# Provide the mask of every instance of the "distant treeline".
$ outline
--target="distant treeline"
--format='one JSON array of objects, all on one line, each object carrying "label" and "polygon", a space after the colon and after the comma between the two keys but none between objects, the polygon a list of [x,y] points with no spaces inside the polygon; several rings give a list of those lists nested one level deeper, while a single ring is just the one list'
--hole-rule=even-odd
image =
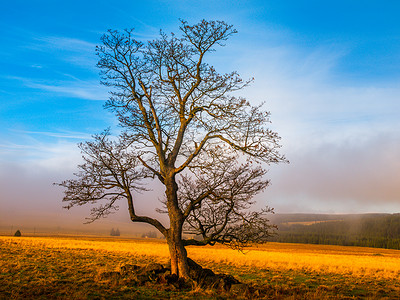
[{"label": "distant treeline", "polygon": [[273,219],[273,223],[278,225],[277,235],[272,237],[270,241],[293,243],[324,244],[329,245],[357,246],[396,249],[400,249],[400,214],[376,214],[354,215],[323,215],[294,214],[290,215],[279,215]]}]

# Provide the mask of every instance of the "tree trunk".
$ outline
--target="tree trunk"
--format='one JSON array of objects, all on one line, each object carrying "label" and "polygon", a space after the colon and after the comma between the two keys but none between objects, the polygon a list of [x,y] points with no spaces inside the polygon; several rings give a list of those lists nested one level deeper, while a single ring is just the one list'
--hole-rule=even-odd
[{"label": "tree trunk", "polygon": [[183,278],[189,278],[189,269],[187,259],[187,253],[182,241],[181,235],[174,234],[171,230],[168,240],[167,240],[169,248],[171,259],[171,274],[175,274]]},{"label": "tree trunk", "polygon": [[175,176],[173,175],[166,180],[165,179],[168,213],[170,221],[170,228],[168,232],[167,240],[169,248],[171,259],[171,274],[175,274],[183,278],[189,278],[189,269],[187,259],[187,253],[182,240],[182,234],[183,218],[182,213],[178,205],[178,201],[177,196],[178,187],[175,180]]}]

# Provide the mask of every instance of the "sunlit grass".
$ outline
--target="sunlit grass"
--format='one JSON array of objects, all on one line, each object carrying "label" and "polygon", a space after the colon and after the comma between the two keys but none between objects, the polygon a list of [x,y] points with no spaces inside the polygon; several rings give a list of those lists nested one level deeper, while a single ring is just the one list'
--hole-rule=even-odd
[{"label": "sunlit grass", "polygon": [[[300,295],[318,299],[317,295],[338,295],[377,298],[400,294],[400,251],[372,248],[293,244],[268,243],[264,245],[251,247],[245,254],[220,246],[208,247],[188,247],[188,255],[200,264],[217,272],[230,274],[247,283],[270,287],[275,295]],[[104,283],[96,281],[96,277],[99,272],[117,270],[119,266],[126,263],[141,264],[152,262],[166,263],[169,257],[168,248],[164,240],[138,240],[110,238],[58,237],[0,237],[0,280],[8,283],[2,292],[10,289],[14,296],[23,295],[25,290],[36,291],[28,295],[42,295],[52,291],[56,293],[62,298],[67,298],[72,295],[76,298],[96,297],[96,289],[101,288],[103,295],[119,297],[146,293],[141,286],[136,288],[130,286],[104,287]],[[70,289],[72,285],[79,287],[79,291]]]},{"label": "sunlit grass", "polygon": [[192,258],[213,263],[220,263],[229,264],[238,267],[251,267],[268,269],[287,270],[298,270],[325,273],[330,273],[360,275],[366,275],[381,278],[397,278],[400,274],[400,251],[396,250],[391,250],[371,248],[332,246],[269,243],[256,248],[253,248],[244,255],[236,251],[223,248],[215,248],[209,247],[201,249],[189,248],[189,254]]},{"label": "sunlit grass", "polygon": [[[284,269],[312,271],[316,272],[361,275],[367,275],[375,277],[394,278],[400,276],[400,251],[372,248],[294,244],[267,243],[267,244],[247,249],[244,254],[223,246],[188,247],[188,254],[193,260],[209,264],[226,264],[238,267],[251,267],[283,270]],[[23,247],[48,248],[88,249],[126,253],[137,256],[153,256],[160,260],[168,260],[169,254],[167,244],[163,241],[152,240],[108,239],[57,238],[39,237],[22,237],[18,238],[10,237],[0,237],[0,241],[7,243],[19,244]]]}]

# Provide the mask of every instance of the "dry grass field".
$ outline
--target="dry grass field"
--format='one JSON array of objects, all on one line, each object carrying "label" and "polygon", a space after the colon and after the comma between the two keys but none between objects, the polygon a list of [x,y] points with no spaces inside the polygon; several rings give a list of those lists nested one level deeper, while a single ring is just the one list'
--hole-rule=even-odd
[{"label": "dry grass field", "polygon": [[[194,287],[183,290],[162,287],[158,284],[141,286],[130,285],[125,282],[113,282],[101,280],[99,274],[105,271],[114,271],[124,264],[133,264],[144,265],[150,262],[168,263],[168,253],[166,242],[155,240],[137,240],[118,238],[72,237],[9,237],[1,236],[0,241],[0,299],[132,299],[183,298],[219,299],[232,298],[234,295],[219,293]],[[294,244],[268,243],[264,245],[251,247],[243,254],[222,246],[206,247],[188,247],[188,255],[194,260],[217,273],[231,274],[241,281],[256,287],[262,287],[262,293],[257,294],[256,298],[277,299],[400,299],[400,251],[369,248]]]}]

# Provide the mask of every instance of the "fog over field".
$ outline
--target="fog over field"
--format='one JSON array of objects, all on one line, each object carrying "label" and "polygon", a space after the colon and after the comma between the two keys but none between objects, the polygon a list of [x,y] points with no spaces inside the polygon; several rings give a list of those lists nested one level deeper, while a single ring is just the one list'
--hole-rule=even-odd
[{"label": "fog over field", "polygon": [[[101,107],[108,96],[108,89],[100,85],[94,47],[100,43],[100,36],[109,28],[121,29],[133,27],[141,40],[154,39],[162,27],[166,32],[177,31],[179,17],[194,22],[204,19],[221,19],[235,26],[239,33],[206,59],[222,73],[237,70],[243,79],[255,77],[254,83],[239,93],[254,104],[265,102],[265,108],[271,112],[271,128],[281,135],[282,152],[290,160],[290,164],[272,165],[268,175],[272,185],[256,197],[258,207],[269,205],[278,213],[364,213],[371,212],[400,213],[400,49],[399,3],[382,5],[374,1],[361,4],[338,1],[328,7],[321,4],[298,1],[283,4],[272,1],[252,1],[234,4],[229,1],[179,1],[169,2],[153,1],[141,2],[119,1],[115,6],[101,1],[95,5],[73,1],[64,2],[61,7],[49,1],[26,3],[18,1],[5,5],[0,13],[2,36],[0,51],[0,139],[0,230],[15,228],[80,228],[90,210],[89,206],[62,210],[62,189],[52,184],[72,177],[82,159],[77,145],[111,125],[111,132],[118,132],[116,117]],[[121,203],[119,212],[84,228],[104,232],[118,226],[123,234],[129,230],[133,234],[136,229],[130,223],[125,203]],[[156,183],[150,183],[152,191],[136,195],[139,213],[156,214],[155,210],[163,196],[163,189]]]}]

